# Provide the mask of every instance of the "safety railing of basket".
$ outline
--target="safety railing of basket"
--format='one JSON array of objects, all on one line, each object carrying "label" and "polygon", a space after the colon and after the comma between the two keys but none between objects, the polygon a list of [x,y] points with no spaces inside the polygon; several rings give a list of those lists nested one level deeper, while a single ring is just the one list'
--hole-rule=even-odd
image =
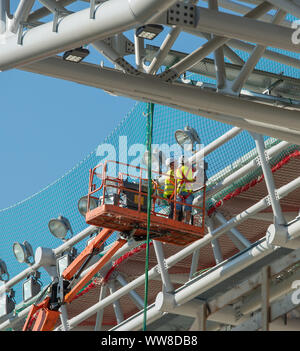
[{"label": "safety railing of basket", "polygon": [[[148,169],[141,167],[127,164],[117,161],[108,160],[103,163],[99,164],[90,170],[89,183],[89,188],[87,202],[87,211],[90,211],[90,200],[92,198],[98,201],[99,205],[105,204],[108,198],[109,193],[108,189],[114,189],[114,192],[117,196],[117,202],[115,205],[120,206],[122,205],[121,196],[124,192],[136,194],[137,204],[137,211],[141,212],[143,204],[147,198],[147,188],[148,180],[146,176]],[[170,181],[174,186],[174,190],[169,199],[163,196],[164,190],[157,180],[160,177],[170,177],[168,174],[152,170],[152,204],[151,215],[169,218],[169,214],[164,213],[162,209],[168,210],[173,203],[173,218],[175,221],[177,212],[176,205],[189,206],[195,215],[199,217],[199,226],[204,227],[205,209],[205,185],[197,189],[197,193],[203,191],[202,202],[202,206],[198,206],[186,203],[182,201],[178,201],[177,194],[177,184],[179,183],[179,179],[174,175]],[[107,171],[109,164],[114,164],[133,171],[119,172],[117,176],[110,176]],[[137,189],[131,189],[126,186],[126,180],[128,179],[136,180],[128,183],[137,185]],[[95,176],[102,181],[99,187],[94,182]],[[95,196],[96,193],[101,192],[103,193],[98,196]],[[133,173],[137,173],[138,170],[138,175]]]}]

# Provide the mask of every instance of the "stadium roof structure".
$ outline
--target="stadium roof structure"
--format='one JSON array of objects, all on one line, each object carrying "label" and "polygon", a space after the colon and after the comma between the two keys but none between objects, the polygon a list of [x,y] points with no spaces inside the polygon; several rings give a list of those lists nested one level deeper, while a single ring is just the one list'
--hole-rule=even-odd
[{"label": "stadium roof structure", "polygon": [[[20,0],[15,13],[10,14],[9,1],[1,0],[0,5],[0,70],[17,69],[66,80],[104,90],[111,94],[129,97],[139,101],[122,122],[103,142],[124,150],[122,135],[127,135],[127,146],[139,143],[145,144],[146,128],[144,115],[148,101],[155,104],[153,143],[174,144],[174,131],[188,125],[199,132],[209,167],[206,197],[206,236],[185,247],[178,247],[153,240],[150,255],[149,277],[151,284],[147,309],[147,330],[268,330],[271,321],[298,308],[300,301],[294,298],[293,282],[299,279],[300,243],[299,194],[300,180],[299,174],[300,44],[297,34],[300,5],[287,0],[251,1],[212,0],[204,1],[140,0],[75,1],[69,0]],[[43,267],[43,282],[46,286],[55,275],[57,260],[74,246],[80,251],[84,249],[86,239],[97,231],[96,226],[87,226],[77,209],[77,201],[87,192],[88,172],[99,161],[96,149],[65,175],[38,193],[0,212],[2,257],[13,274],[0,288],[0,293],[7,295],[14,289],[18,291],[23,280]],[[73,303],[63,308],[57,330],[84,328],[95,330],[140,330],[143,325],[143,301],[145,274],[145,245],[129,240],[79,294]],[[34,264],[21,272],[8,254],[12,232],[14,241],[30,240],[36,250]],[[21,330],[31,305],[46,294],[46,288],[31,300],[19,303],[12,311],[0,318],[0,330]],[[75,235],[58,247],[54,237],[44,235],[49,220],[60,214],[66,216],[71,223]],[[185,52],[171,49],[182,32],[203,40],[199,48]],[[150,29],[149,24],[161,25],[161,45],[147,45],[138,28]],[[87,45],[113,66],[107,67],[88,61],[87,51],[78,50]],[[78,63],[66,60],[66,52],[79,55]],[[103,256],[115,241],[114,235],[99,255]],[[96,256],[83,274],[91,269],[100,256]]]}]

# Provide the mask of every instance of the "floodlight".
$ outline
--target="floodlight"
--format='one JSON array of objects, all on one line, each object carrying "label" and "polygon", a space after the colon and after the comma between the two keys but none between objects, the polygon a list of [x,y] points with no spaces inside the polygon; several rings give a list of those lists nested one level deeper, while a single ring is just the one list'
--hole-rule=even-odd
[{"label": "floodlight", "polygon": [[41,284],[38,280],[40,277],[40,272],[36,271],[34,275],[29,277],[23,284],[23,301],[25,302],[29,300],[38,294],[41,290]]},{"label": "floodlight", "polygon": [[33,251],[31,245],[26,241],[24,241],[23,244],[16,242],[13,245],[13,252],[16,258],[19,263],[26,263],[31,265],[34,263],[32,262],[33,256]]},{"label": "floodlight", "polygon": [[[5,282],[9,280],[9,274],[7,268],[7,267],[4,261],[0,259],[0,283],[1,281]],[[2,277],[5,276],[6,276],[6,278]]]},{"label": "floodlight", "polygon": [[[8,295],[5,293],[0,294],[0,318],[5,316],[12,312],[14,310],[15,306],[14,296],[15,294],[13,290],[11,289]],[[1,285],[4,283],[1,283],[0,286],[1,288]]]},{"label": "floodlight", "polygon": [[73,247],[71,250],[63,254],[62,255],[62,256],[57,259],[57,270],[58,276],[61,276],[64,270],[69,266],[76,256],[77,254],[77,250]]},{"label": "floodlight", "polygon": [[58,276],[61,276],[64,270],[70,265],[71,261],[71,255],[68,253],[58,258],[57,262],[57,266]]},{"label": "floodlight", "polygon": [[[88,200],[87,196],[84,196],[80,198],[78,202],[78,209],[81,215],[85,217],[87,212],[87,208]],[[90,197],[90,206],[89,210],[93,210],[94,209],[98,206],[97,199],[93,197]]]},{"label": "floodlight", "polygon": [[59,216],[59,217],[55,219],[51,219],[48,224],[49,229],[52,235],[55,236],[55,237],[63,240],[66,236],[69,230],[70,231],[72,235],[73,233],[70,223],[68,219],[62,216]]},{"label": "floodlight", "polygon": [[185,130],[177,130],[175,133],[175,138],[178,144],[179,144],[183,149],[185,145],[189,145],[193,148],[194,143],[196,143],[200,144],[200,139],[195,129],[188,126],[187,126],[183,129]]},{"label": "floodlight", "polygon": [[156,24],[147,24],[137,28],[136,32],[136,36],[140,38],[151,40],[152,40],[155,38],[163,31],[164,27],[160,25]]},{"label": "floodlight", "polygon": [[63,59],[67,61],[78,63],[80,63],[85,57],[89,55],[89,50],[81,47],[64,52]]}]

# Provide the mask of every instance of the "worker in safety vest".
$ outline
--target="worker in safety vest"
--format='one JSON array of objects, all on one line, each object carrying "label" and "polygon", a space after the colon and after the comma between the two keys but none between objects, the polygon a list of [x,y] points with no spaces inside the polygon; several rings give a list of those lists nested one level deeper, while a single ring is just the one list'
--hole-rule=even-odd
[{"label": "worker in safety vest", "polygon": [[173,218],[174,211],[174,207],[175,187],[175,167],[176,163],[174,158],[173,157],[166,159],[166,166],[168,170],[166,174],[164,185],[164,190],[163,197],[169,200],[171,200],[170,203],[170,207],[169,218]]},{"label": "worker in safety vest", "polygon": [[186,223],[190,224],[191,218],[192,206],[191,206],[194,198],[193,191],[193,187],[192,185],[195,181],[195,169],[190,165],[184,163],[184,156],[181,156],[179,160],[179,166],[177,170],[176,170],[177,192],[176,202],[180,202],[184,204],[176,203],[176,219],[178,219],[180,211],[183,211]]}]

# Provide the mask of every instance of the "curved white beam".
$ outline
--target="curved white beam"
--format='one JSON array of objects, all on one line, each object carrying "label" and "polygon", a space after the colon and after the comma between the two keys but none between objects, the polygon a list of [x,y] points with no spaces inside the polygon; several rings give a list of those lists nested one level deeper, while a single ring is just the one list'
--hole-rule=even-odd
[{"label": "curved white beam", "polygon": [[[253,124],[264,123],[265,128],[269,127],[270,133],[266,134],[272,136],[275,129],[283,132],[288,131],[287,136],[294,132],[299,136],[300,128],[300,116],[299,111],[251,101],[234,96],[229,96],[202,89],[198,87],[179,83],[167,83],[156,77],[148,76],[143,74],[135,75],[124,74],[110,69],[104,68],[89,64],[73,64],[58,58],[49,58],[44,60],[23,68],[24,70],[43,74],[62,79],[68,80],[82,84],[99,88],[113,93],[117,95],[127,96],[136,100],[153,102],[211,118],[242,127],[233,122],[236,121],[253,121]],[[255,127],[249,123],[251,130],[255,131]],[[227,120],[222,117],[226,115]],[[289,141],[289,137],[284,139]]]},{"label": "curved white beam", "polygon": [[[196,28],[202,32],[207,32],[224,37],[237,39],[261,45],[274,47],[294,52],[300,52],[300,46],[293,43],[291,39],[294,31],[294,29],[270,23],[259,21],[252,18],[237,16],[226,13],[218,12],[203,8],[197,8],[197,15],[198,19]],[[191,27],[182,26],[183,30],[190,31]]]},{"label": "curved white beam", "polygon": [[300,6],[295,3],[297,2],[282,0],[268,0],[268,2],[281,9],[292,14],[293,15],[299,18],[300,18]]},{"label": "curved white beam", "polygon": [[96,7],[94,19],[90,19],[90,8],[68,15],[59,21],[56,32],[52,31],[53,26],[52,22],[47,23],[31,29],[24,33],[22,40],[22,45],[18,44],[16,35],[0,39],[0,70],[5,70],[27,64],[75,47],[81,46],[87,43],[93,42],[133,28],[148,21],[150,21],[176,2],[176,0],[110,0]]}]

